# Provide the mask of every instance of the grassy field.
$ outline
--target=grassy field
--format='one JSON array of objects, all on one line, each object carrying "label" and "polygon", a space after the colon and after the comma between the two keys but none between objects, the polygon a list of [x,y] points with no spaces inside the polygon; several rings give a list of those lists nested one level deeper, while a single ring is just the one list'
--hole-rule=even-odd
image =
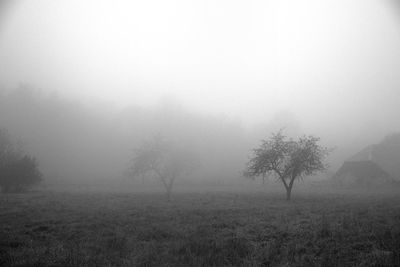
[{"label": "grassy field", "polygon": [[165,195],[158,193],[79,192],[37,192],[13,195],[0,195],[0,266],[400,266],[400,194],[381,194],[352,196],[347,194],[294,194],[292,203],[285,201],[282,193],[207,192],[199,193],[177,193],[170,203],[165,202]]}]

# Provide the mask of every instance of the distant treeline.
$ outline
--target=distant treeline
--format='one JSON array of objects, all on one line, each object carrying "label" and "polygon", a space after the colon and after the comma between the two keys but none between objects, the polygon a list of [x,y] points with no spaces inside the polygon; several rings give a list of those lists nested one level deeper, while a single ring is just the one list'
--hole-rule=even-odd
[{"label": "distant treeline", "polygon": [[152,107],[133,106],[118,110],[95,103],[91,105],[87,103],[83,104],[77,101],[72,101],[54,94],[47,94],[27,86],[21,86],[16,89],[0,91],[0,126],[8,130],[11,134],[20,138],[24,149],[37,158],[46,181],[53,182],[69,182],[84,181],[96,179],[108,179],[123,178],[134,154],[134,149],[138,147],[141,143],[157,134],[161,135],[195,151],[200,160],[201,171],[185,178],[212,182],[216,180],[238,178],[252,143],[240,123],[222,116],[209,116],[192,113],[174,101],[163,101]]},{"label": "distant treeline", "polygon": [[[21,140],[24,151],[36,157],[45,180],[51,183],[63,182],[68,183],[84,182],[96,180],[130,179],[127,170],[131,163],[135,148],[156,135],[160,135],[196,152],[201,167],[195,172],[185,177],[182,181],[215,183],[236,181],[243,182],[241,174],[251,148],[256,147],[262,139],[268,138],[271,133],[283,128],[288,135],[294,137],[304,134],[301,124],[293,113],[286,111],[280,111],[255,127],[244,127],[240,121],[232,119],[224,115],[205,115],[191,111],[179,102],[167,97],[152,106],[142,106],[134,105],[123,108],[116,108],[104,103],[74,100],[54,93],[48,93],[28,85],[21,85],[14,89],[0,89],[0,126]],[[353,148],[348,144],[353,140],[348,140],[346,145],[342,145],[345,151],[340,149],[341,143],[320,133],[315,133],[323,139],[332,141],[328,146],[339,146],[330,160],[333,166],[339,166],[345,158],[355,153],[360,147]]]}]

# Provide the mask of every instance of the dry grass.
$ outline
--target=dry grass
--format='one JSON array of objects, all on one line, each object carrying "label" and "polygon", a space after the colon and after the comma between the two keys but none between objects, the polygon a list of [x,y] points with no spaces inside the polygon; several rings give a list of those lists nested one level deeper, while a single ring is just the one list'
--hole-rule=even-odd
[{"label": "dry grass", "polygon": [[326,195],[296,195],[291,204],[282,199],[282,194],[262,193],[177,193],[171,203],[166,203],[163,194],[141,193],[67,193],[36,192],[22,195],[0,195],[0,265],[13,266],[400,266],[400,196],[394,195],[355,196],[330,194]]}]

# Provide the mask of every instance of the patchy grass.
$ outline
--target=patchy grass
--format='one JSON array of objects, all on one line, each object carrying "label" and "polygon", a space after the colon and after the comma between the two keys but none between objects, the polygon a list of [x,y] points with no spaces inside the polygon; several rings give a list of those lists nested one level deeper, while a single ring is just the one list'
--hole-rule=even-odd
[{"label": "patchy grass", "polygon": [[298,195],[289,203],[282,199],[282,194],[262,193],[178,193],[171,203],[166,203],[163,194],[141,193],[61,193],[37,192],[31,194],[0,196],[0,266],[231,266],[400,266],[400,196],[394,195],[353,196],[349,195]]}]

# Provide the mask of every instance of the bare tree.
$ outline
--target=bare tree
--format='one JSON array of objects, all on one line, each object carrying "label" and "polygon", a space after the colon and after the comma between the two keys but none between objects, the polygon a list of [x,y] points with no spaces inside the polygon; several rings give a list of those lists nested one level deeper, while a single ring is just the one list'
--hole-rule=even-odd
[{"label": "bare tree", "polygon": [[154,139],[149,142],[144,142],[141,147],[135,150],[135,156],[131,168],[131,172],[133,176],[139,176],[146,177],[150,176],[158,178],[162,183],[166,191],[168,201],[170,200],[173,186],[176,179],[177,178],[192,171],[195,165],[193,154],[177,145],[170,142],[168,142],[159,135],[157,135]]},{"label": "bare tree", "polygon": [[281,130],[273,134],[268,140],[262,140],[260,147],[253,150],[253,154],[247,164],[244,174],[245,176],[253,178],[260,176],[264,178],[271,175],[282,182],[286,190],[287,200],[290,200],[293,186],[295,180],[301,179],[305,176],[314,174],[327,168],[323,161],[330,151],[326,148],[318,144],[320,138],[312,136],[305,136],[300,138],[296,141],[287,138]]}]

